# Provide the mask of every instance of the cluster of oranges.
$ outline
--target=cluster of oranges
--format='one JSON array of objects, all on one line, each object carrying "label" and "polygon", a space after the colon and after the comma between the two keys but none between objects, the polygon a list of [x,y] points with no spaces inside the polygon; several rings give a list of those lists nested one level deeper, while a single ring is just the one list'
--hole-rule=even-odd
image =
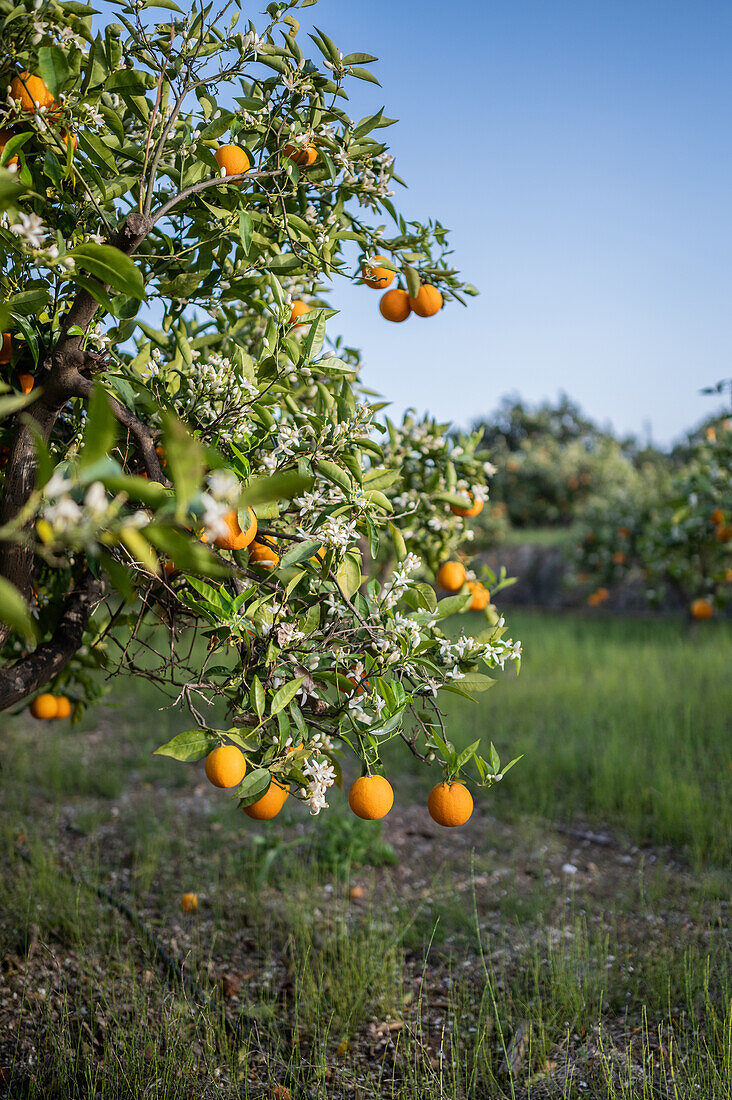
[{"label": "cluster of oranges", "polygon": [[29,709],[32,716],[37,719],[42,720],[64,719],[70,716],[72,707],[69,699],[64,696],[58,696],[48,693],[43,693],[35,697],[30,705]]},{"label": "cluster of oranges", "polygon": [[[379,774],[359,777],[352,785],[349,794],[349,805],[354,814],[363,820],[377,820],[386,816],[392,808],[394,801],[394,792],[388,780]],[[459,782],[444,782],[435,786],[429,795],[428,812],[437,823],[446,827],[457,827],[467,822],[473,812],[473,799],[467,787]],[[218,788],[229,789],[239,785],[246,774],[246,758],[236,745],[222,745],[210,751],[205,760],[205,773],[210,782]],[[289,796],[288,787],[271,778],[267,791],[257,800],[244,808],[246,814],[254,820],[270,820],[279,814]]]},{"label": "cluster of oranges", "polygon": [[406,320],[412,312],[421,317],[429,317],[434,315],[443,307],[443,296],[435,286],[425,283],[419,287],[416,297],[411,297],[406,290],[399,288],[388,289],[395,277],[395,271],[383,266],[388,260],[382,256],[376,256],[362,267],[362,277],[365,284],[372,289],[387,290],[380,300],[379,306],[382,317],[393,322],[401,322]]},{"label": "cluster of oranges", "polygon": [[592,607],[598,607],[609,599],[610,594],[608,589],[604,586],[597,589],[587,597],[587,603]]},{"label": "cluster of oranges", "polygon": [[[450,560],[443,563],[440,567],[437,574],[437,581],[440,587],[449,592],[458,592],[467,583],[468,588],[472,593],[472,598],[469,609],[473,611],[485,610],[490,601],[490,592],[480,581],[467,581],[467,575],[464,566],[459,562]],[[454,515],[462,517],[476,517],[483,509],[485,501],[472,497],[472,503],[466,507],[450,504],[450,510]]]},{"label": "cluster of oranges", "polygon": [[715,537],[718,542],[725,544],[732,540],[732,524],[726,523],[724,512],[719,508],[715,508],[711,513],[710,518],[715,528]]},{"label": "cluster of oranges", "polygon": [[[235,144],[230,143],[219,147],[214,155],[217,163],[225,176],[236,176],[245,174],[250,170],[251,164],[249,157],[245,149]],[[300,168],[307,168],[312,166],[317,159],[317,148],[312,144],[298,146],[287,144],[282,152]]]}]

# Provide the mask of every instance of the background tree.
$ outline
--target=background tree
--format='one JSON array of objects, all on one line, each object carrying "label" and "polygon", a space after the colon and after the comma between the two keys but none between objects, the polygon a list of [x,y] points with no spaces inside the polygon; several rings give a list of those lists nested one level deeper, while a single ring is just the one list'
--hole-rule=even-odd
[{"label": "background tree", "polygon": [[[394,511],[400,489],[399,450],[359,382],[357,352],[325,337],[331,311],[323,295],[334,276],[354,277],[391,295],[384,316],[421,318],[473,291],[450,265],[447,235],[442,224],[406,222],[391,201],[399,178],[380,132],[392,122],[381,110],[355,123],[346,113],[346,85],[353,79],[375,82],[368,53],[343,54],[321,30],[309,35],[320,60],[307,58],[295,13],[313,0],[269,4],[263,28],[244,21],[234,0],[180,11],[167,0],[113,4],[115,21],[99,28],[85,3],[0,3],[3,106],[0,166],[3,259],[2,440],[5,455],[0,513],[0,709],[34,698],[34,713],[49,718],[61,692],[78,714],[99,689],[95,669],[148,677],[191,713],[196,727],[160,750],[182,761],[207,756],[207,774],[217,785],[238,786],[242,803],[253,816],[273,816],[291,786],[318,813],[340,768],[336,748],[350,748],[361,761],[367,796],[351,804],[364,817],[389,810],[378,772],[381,744],[400,735],[420,759],[441,761],[448,781],[472,765],[475,780],[488,786],[503,774],[494,748],[484,760],[478,742],[458,756],[445,734],[437,693],[482,691],[493,683],[485,671],[521,654],[488,606],[485,631],[476,638],[445,636],[439,622],[473,604],[475,592],[461,582],[440,602],[425,580],[455,549],[462,522],[416,557],[436,499],[443,510],[484,500],[486,469],[476,457],[446,461],[446,482],[425,480],[411,507]],[[388,538],[397,566],[382,583],[364,575],[366,553],[376,559]],[[421,454],[442,431],[435,427],[413,443]],[[451,818],[440,796],[435,814]]]}]

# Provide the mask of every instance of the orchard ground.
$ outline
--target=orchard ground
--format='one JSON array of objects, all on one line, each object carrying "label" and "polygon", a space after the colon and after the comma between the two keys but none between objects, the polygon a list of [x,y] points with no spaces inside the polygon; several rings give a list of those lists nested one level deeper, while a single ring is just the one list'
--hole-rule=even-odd
[{"label": "orchard ground", "polygon": [[[590,1097],[605,1100],[663,1097],[727,1100],[732,1093],[732,961],[730,950],[732,763],[729,729],[732,626],[717,621],[692,629],[678,619],[513,613],[512,632],[530,640],[519,682],[495,687],[475,707],[455,697],[449,708],[449,736],[467,744],[480,734],[527,755],[493,792],[476,795],[476,812],[463,830],[440,830],[425,811],[429,782],[403,752],[388,759],[397,801],[382,826],[350,815],[345,792],[333,791],[330,810],[313,819],[292,797],[275,823],[253,823],[205,779],[202,768],[151,756],[153,748],[186,725],[139,679],[90,709],[78,728],[6,716],[2,774],[2,904],[0,908],[0,1097],[349,1097],[372,1098]],[[128,920],[88,889],[70,883],[66,870],[126,902],[214,1000],[206,1003],[172,983]],[[235,1040],[224,1029],[223,1010],[242,1026]],[[197,909],[181,912],[185,893],[197,894]]]}]

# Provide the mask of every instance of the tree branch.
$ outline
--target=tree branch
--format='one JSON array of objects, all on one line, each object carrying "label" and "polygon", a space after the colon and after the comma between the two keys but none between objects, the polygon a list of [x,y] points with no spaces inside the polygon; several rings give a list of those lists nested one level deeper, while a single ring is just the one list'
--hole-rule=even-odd
[{"label": "tree branch", "polygon": [[0,712],[19,702],[45,684],[62,670],[80,647],[84,632],[93,611],[102,596],[103,582],[87,572],[79,585],[70,593],[52,639],[38,646],[35,651],[11,666],[0,670]]}]

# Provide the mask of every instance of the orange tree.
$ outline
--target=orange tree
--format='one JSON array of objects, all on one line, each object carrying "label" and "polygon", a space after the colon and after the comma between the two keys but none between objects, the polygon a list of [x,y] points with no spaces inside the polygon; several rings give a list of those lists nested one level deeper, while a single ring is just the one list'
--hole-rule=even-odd
[{"label": "orange tree", "polygon": [[643,485],[633,493],[622,490],[595,500],[588,510],[578,546],[578,568],[581,579],[592,583],[595,588],[590,603],[603,602],[597,597],[632,572],[640,571],[649,603],[660,604],[673,592],[696,619],[708,618],[732,599],[732,420],[723,417],[707,425],[705,432],[693,434],[684,450],[684,462],[672,473],[647,470]]},{"label": "orange tree", "polygon": [[[364,282],[364,293],[399,290],[419,321],[472,291],[449,265],[443,225],[406,222],[393,205],[394,162],[380,136],[391,121],[381,111],[354,123],[346,109],[350,81],[374,81],[370,54],[343,54],[321,30],[302,35],[296,14],[313,0],[269,4],[263,27],[242,20],[235,1],[181,11],[167,1],[161,23],[150,0],[112,4],[114,21],[98,28],[86,4],[0,0],[1,86],[9,89],[0,121],[2,279],[0,581],[0,710],[30,701],[38,718],[81,712],[99,692],[96,670],[149,677],[192,716],[192,728],[158,751],[183,762],[207,758],[207,775],[216,786],[235,787],[249,816],[271,818],[291,792],[319,811],[349,749],[361,763],[358,809],[366,817],[387,812],[380,755],[384,742],[399,736],[425,763],[441,763],[447,784],[464,775],[487,787],[503,774],[493,745],[484,758],[478,741],[459,753],[446,736],[438,700],[444,690],[472,695],[492,685],[487,671],[521,655],[490,608],[479,636],[444,634],[440,623],[474,603],[468,585],[439,601],[423,575],[456,550],[462,521],[419,562],[415,548],[437,505],[471,508],[485,493],[485,469],[473,461],[466,481],[424,486],[408,510],[394,504],[402,490],[398,453],[359,380],[359,355],[325,333],[332,312],[322,295],[336,275]],[[457,810],[438,797],[441,817],[454,824],[465,813],[465,798],[455,782]],[[381,580],[367,572],[388,541],[394,565]]]}]

